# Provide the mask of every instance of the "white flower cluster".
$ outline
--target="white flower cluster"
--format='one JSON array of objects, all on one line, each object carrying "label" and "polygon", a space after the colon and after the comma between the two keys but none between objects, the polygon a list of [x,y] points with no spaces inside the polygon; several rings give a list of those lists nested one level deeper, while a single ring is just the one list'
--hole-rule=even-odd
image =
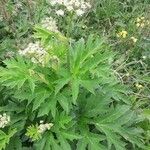
[{"label": "white flower cluster", "polygon": [[1,114],[3,115],[0,114],[0,128],[4,128],[6,125],[7,127],[7,125],[10,121],[10,116],[6,115],[6,113]]},{"label": "white flower cluster", "polygon": [[58,28],[55,20],[51,17],[47,17],[41,21],[41,26],[46,29],[53,32],[58,32]]},{"label": "white flower cluster", "polygon": [[[83,0],[50,0],[50,2],[51,6],[60,5],[66,6],[65,7],[67,10],[68,11],[70,12],[71,11],[75,12],[77,16],[82,16],[87,10],[91,8],[91,7],[90,3],[86,2]],[[64,11],[63,10],[59,10],[55,12],[57,13],[55,14],[63,16],[64,15]]]},{"label": "white flower cluster", "polygon": [[46,130],[50,130],[53,125],[52,123],[45,123],[44,125],[43,121],[40,121],[40,125],[38,127],[39,134],[40,132],[41,134],[45,132]]},{"label": "white flower cluster", "polygon": [[27,47],[28,48],[26,48],[23,50],[19,50],[19,54],[23,56],[25,56],[32,59],[30,60],[34,63],[39,63],[43,65],[44,65],[45,61],[45,59],[48,53],[45,51],[43,47],[42,48],[39,42],[35,42],[37,43],[29,43]]},{"label": "white flower cluster", "polygon": [[64,11],[61,9],[60,9],[56,11],[56,14],[59,16],[64,16]]}]

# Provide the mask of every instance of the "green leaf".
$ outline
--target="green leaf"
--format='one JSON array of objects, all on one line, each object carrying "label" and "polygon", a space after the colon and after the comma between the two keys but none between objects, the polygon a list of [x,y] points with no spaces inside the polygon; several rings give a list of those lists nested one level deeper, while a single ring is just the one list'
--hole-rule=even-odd
[{"label": "green leaf", "polygon": [[100,143],[100,141],[102,141],[106,139],[105,136],[98,134],[96,134],[88,132],[83,137],[81,140],[80,138],[77,144],[77,150],[86,150],[88,146],[88,149],[90,150],[94,150],[92,149],[101,150],[107,150],[105,146]]},{"label": "green leaf", "polygon": [[62,150],[62,149],[59,144],[57,140],[57,139],[54,138],[53,135],[48,132],[45,134],[44,134],[42,138],[34,144],[35,149],[38,150]]},{"label": "green leaf", "polygon": [[149,120],[150,120],[150,109],[143,109],[142,115]]},{"label": "green leaf", "polygon": [[41,138],[41,134],[39,132],[38,125],[32,125],[27,128],[26,136],[27,136],[33,141],[39,140]]},{"label": "green leaf", "polygon": [[[51,135],[51,140],[50,138],[52,145],[51,143],[52,147],[52,150],[62,150],[62,149],[58,143],[58,141],[56,141]],[[47,149],[46,148],[46,150],[47,150]]]},{"label": "green leaf", "polygon": [[70,80],[70,78],[62,78],[64,79],[60,79],[56,81],[57,85],[55,87],[55,94],[57,94],[67,83],[68,85],[68,83]]},{"label": "green leaf", "polygon": [[[108,112],[109,110],[109,104],[114,100],[112,100],[110,95],[106,94],[98,93],[94,94],[96,95],[92,95],[87,98],[86,97],[84,98],[86,102],[86,104],[84,103],[85,110],[84,115],[87,117],[96,117],[98,115],[102,116]],[[83,102],[83,97],[82,100]],[[83,109],[82,107],[81,109]]]},{"label": "green leaf", "polygon": [[87,144],[88,146],[88,141],[85,139],[81,140],[79,140],[77,144],[77,150],[86,150]]},{"label": "green leaf", "polygon": [[35,89],[35,84],[33,79],[32,78],[28,78],[29,86],[32,92],[33,93]]},{"label": "green leaf", "polygon": [[71,120],[73,123],[73,119],[72,116],[66,115],[64,111],[59,114],[57,112],[57,116],[55,118],[55,122],[57,123],[55,123],[58,128],[67,129],[67,126],[70,122],[71,124]]},{"label": "green leaf", "polygon": [[65,132],[61,131],[61,133],[63,136],[64,137],[69,140],[72,141],[75,139],[78,140],[76,139],[81,139],[83,137],[72,132]]},{"label": "green leaf", "polygon": [[36,94],[31,92],[30,89],[26,89],[22,88],[22,89],[15,91],[14,95],[14,99],[15,98],[19,100],[19,102],[26,101],[27,99],[28,103],[28,106],[35,98]]},{"label": "green leaf", "polygon": [[127,150],[125,148],[125,144],[122,140],[121,142],[121,137],[120,136],[116,134],[108,128],[106,127],[108,126],[102,125],[97,124],[97,128],[101,128],[99,129],[104,132],[106,135],[107,140],[108,144],[108,149],[111,149],[113,143],[113,145],[114,145],[116,149],[123,150]]},{"label": "green leaf", "polygon": [[16,137],[12,137],[10,140],[9,144],[6,148],[6,150],[17,150],[15,149],[19,150],[22,150],[22,143],[21,139],[17,136]]},{"label": "green leaf", "polygon": [[45,42],[51,38],[51,37],[55,37],[56,38],[60,41],[64,42],[64,43],[68,42],[68,40],[62,33],[58,32],[53,32],[39,26],[35,26],[35,28],[36,32],[34,36],[39,39],[40,38],[41,39],[43,43],[47,43]]},{"label": "green leaf", "polygon": [[102,63],[108,62],[108,58],[109,59],[111,55],[110,56],[110,52],[107,51],[103,53],[98,53],[94,56],[86,61],[82,64],[81,64],[80,68],[82,68],[81,73],[81,74],[85,74],[86,72],[95,68],[101,63],[104,64]]},{"label": "green leaf", "polygon": [[4,111],[2,112],[6,111],[5,112],[9,111],[7,112],[13,112],[14,111],[18,113],[22,112],[23,110],[24,112],[24,106],[20,104],[16,104],[16,103],[12,101],[8,101],[8,105],[7,105],[0,107],[0,112]]},{"label": "green leaf", "polygon": [[[130,106],[124,105],[119,105],[114,108],[110,109],[105,115],[101,116],[96,120],[99,121],[95,123],[96,127],[100,132],[104,132],[106,136],[108,145],[108,149],[112,149],[111,148],[113,144],[116,148],[117,149],[125,150],[124,147],[126,144],[121,139],[122,137],[134,145],[136,145],[139,147],[144,148],[144,146],[141,139],[143,138],[139,135],[143,132],[139,129],[135,129],[137,128],[129,127],[136,121],[134,117],[136,117],[132,111],[130,110]],[[127,126],[124,125],[126,124]]]},{"label": "green leaf", "polygon": [[51,111],[52,116],[55,118],[57,108],[56,110],[56,106],[57,102],[56,96],[53,95],[50,97],[49,98],[46,102],[42,104],[40,108],[38,113],[38,117],[44,116],[45,115],[49,115],[47,114]]},{"label": "green leaf", "polygon": [[71,150],[71,147],[67,140],[60,135],[59,134],[58,138],[60,142],[61,148],[64,150]]},{"label": "green leaf", "polygon": [[6,148],[6,146],[9,142],[11,137],[16,133],[16,129],[11,129],[13,130],[9,130],[8,134],[7,134],[1,130],[0,131],[0,150],[2,150]]},{"label": "green leaf", "polygon": [[57,97],[58,102],[59,102],[62,107],[66,112],[68,115],[69,111],[69,103],[67,98],[62,94],[58,94]]},{"label": "green leaf", "polygon": [[34,92],[35,86],[35,84],[37,80],[34,75],[35,74],[34,70],[35,66],[31,63],[27,61],[20,57],[18,57],[15,59],[5,60],[4,62],[6,66],[6,68],[2,68],[1,66],[0,82],[4,85],[12,88],[17,87],[18,89],[22,87],[26,84],[28,83],[28,85],[30,88],[32,92]]},{"label": "green leaf", "polygon": [[112,122],[116,120],[127,112],[130,108],[130,107],[126,105],[121,105],[123,106],[119,105],[115,108],[115,109],[111,111],[106,115],[100,118],[99,123],[103,123]]},{"label": "green leaf", "polygon": [[72,93],[73,103],[76,104],[76,101],[78,97],[79,91],[79,80],[75,79],[77,80],[72,80],[71,85],[72,83]]},{"label": "green leaf", "polygon": [[106,148],[98,142],[96,141],[92,138],[88,137],[89,144],[88,145],[89,149],[94,150],[106,150]]},{"label": "green leaf", "polygon": [[33,111],[37,109],[39,107],[40,107],[41,104],[44,103],[47,98],[49,98],[51,93],[49,93],[51,92],[43,88],[39,88],[37,92],[36,90],[36,94],[33,104]]},{"label": "green leaf", "polygon": [[98,88],[98,83],[97,85],[98,81],[90,80],[80,80],[80,84],[89,91],[94,94],[95,94],[95,90],[97,86]]}]

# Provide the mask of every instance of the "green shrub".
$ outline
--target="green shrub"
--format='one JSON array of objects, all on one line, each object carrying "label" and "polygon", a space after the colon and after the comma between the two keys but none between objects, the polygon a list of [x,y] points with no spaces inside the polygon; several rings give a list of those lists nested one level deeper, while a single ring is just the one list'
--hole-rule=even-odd
[{"label": "green shrub", "polygon": [[[60,149],[74,149],[83,150],[87,148],[90,149],[116,149],[136,148],[137,146],[143,148],[144,146],[142,139],[142,129],[139,129],[136,125],[140,120],[137,113],[132,109],[131,104],[130,97],[128,96],[129,92],[125,86],[120,83],[115,76],[112,66],[113,55],[110,49],[106,44],[104,39],[99,37],[89,36],[87,40],[81,39],[77,42],[73,41],[71,42],[60,33],[53,33],[41,28],[37,27],[35,36],[42,41],[44,49],[45,48],[48,61],[44,61],[44,64],[38,63],[33,63],[26,55],[25,57],[17,56],[17,58],[8,59],[4,61],[5,67],[1,67],[0,81],[2,85],[11,91],[8,95],[12,98],[6,100],[0,110],[5,112],[10,115],[10,126],[8,129],[16,129],[16,132],[14,136],[16,142],[12,143],[10,140],[11,147],[7,149],[9,149],[13,146],[20,145],[16,148],[22,148],[21,144],[30,146],[29,145],[37,150]],[[42,124],[39,120],[43,120]],[[9,142],[5,141],[5,145]]]}]

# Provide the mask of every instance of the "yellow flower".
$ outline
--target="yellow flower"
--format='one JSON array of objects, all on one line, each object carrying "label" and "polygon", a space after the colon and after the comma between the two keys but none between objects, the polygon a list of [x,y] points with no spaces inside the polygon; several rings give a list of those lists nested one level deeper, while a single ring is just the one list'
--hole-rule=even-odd
[{"label": "yellow flower", "polygon": [[122,35],[119,33],[116,34],[118,38],[119,37]]},{"label": "yellow flower", "polygon": [[145,18],[146,17],[141,17],[141,20],[144,20]]},{"label": "yellow flower", "polygon": [[127,35],[127,31],[122,31],[122,36],[124,39]]},{"label": "yellow flower", "polygon": [[126,32],[128,31],[123,30],[121,32],[117,33],[117,37],[127,38],[126,37],[128,33]]},{"label": "yellow flower", "polygon": [[138,39],[134,37],[131,37],[131,40],[135,43],[136,43]]},{"label": "yellow flower", "polygon": [[147,25],[149,25],[150,23],[147,19]]},{"label": "yellow flower", "polygon": [[143,88],[143,85],[136,83],[136,85],[135,86],[140,89]]},{"label": "yellow flower", "polygon": [[142,20],[138,17],[136,21],[139,22]]},{"label": "yellow flower", "polygon": [[136,26],[139,27],[140,25],[140,23],[137,23]]},{"label": "yellow flower", "polygon": [[139,27],[143,28],[145,25],[146,22],[147,24],[147,20],[145,20],[145,17],[138,17],[136,20],[136,26]]},{"label": "yellow flower", "polygon": [[143,23],[141,23],[140,27],[141,25],[141,28],[143,28],[145,24]]}]

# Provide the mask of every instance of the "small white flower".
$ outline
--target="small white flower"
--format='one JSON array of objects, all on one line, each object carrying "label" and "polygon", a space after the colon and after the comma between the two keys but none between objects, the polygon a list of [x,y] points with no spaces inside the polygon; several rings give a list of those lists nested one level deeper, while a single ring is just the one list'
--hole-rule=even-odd
[{"label": "small white flower", "polygon": [[81,8],[85,10],[87,7],[84,3],[83,5],[82,3]]},{"label": "small white flower", "polygon": [[129,77],[131,75],[128,73],[126,73],[126,76]]},{"label": "small white flower", "polygon": [[72,11],[74,8],[73,7],[69,5],[69,6],[66,7],[68,11]]},{"label": "small white flower", "polygon": [[90,3],[86,3],[86,6],[90,9],[92,6],[91,7]]},{"label": "small white flower", "polygon": [[32,62],[37,64],[38,63],[42,64],[43,66],[45,62],[45,59],[48,54],[43,48],[43,46],[42,48],[39,42],[35,42],[37,43],[29,43],[27,47],[28,48],[26,48],[23,50],[19,50],[19,51],[18,53],[23,56],[25,56],[31,59]]},{"label": "small white flower", "polygon": [[77,17],[78,16],[82,16],[85,12],[83,10],[80,9],[76,10]]},{"label": "small white flower", "polygon": [[32,56],[31,60],[33,63],[38,64],[38,60],[33,57]]},{"label": "small white flower", "polygon": [[10,121],[10,116],[6,115],[6,113],[2,113],[4,114],[0,115],[0,128],[5,128],[3,127],[7,126]]},{"label": "small white flower", "polygon": [[39,134],[40,132],[41,134],[45,132],[46,130],[50,130],[53,125],[52,123],[45,123],[45,125],[42,121],[42,124],[40,121],[40,125],[38,127]]},{"label": "small white flower", "polygon": [[58,32],[58,28],[56,24],[56,22],[52,17],[48,17],[44,19],[41,21],[41,26],[46,29],[53,32]]},{"label": "small white flower", "polygon": [[80,2],[79,1],[75,1],[74,4],[77,8],[78,7],[80,6]]},{"label": "small white flower", "polygon": [[51,7],[52,6],[53,6],[57,4],[57,1],[55,0],[50,0]]},{"label": "small white flower", "polygon": [[45,121],[41,120],[40,123],[41,124]]},{"label": "small white flower", "polygon": [[61,10],[57,10],[56,13],[58,16],[64,16],[64,11],[60,9]]},{"label": "small white flower", "polygon": [[[74,11],[78,16],[82,16],[87,10],[91,8],[91,6],[89,2],[85,2],[84,0],[51,0],[50,4],[53,6],[62,5],[66,7],[67,11]],[[63,10],[59,11],[60,10],[56,11],[56,14],[61,16],[65,15],[64,14]]]},{"label": "small white flower", "polygon": [[146,56],[142,56],[143,60],[144,59],[148,58]]},{"label": "small white flower", "polygon": [[62,5],[64,0],[55,0],[57,4]]}]

